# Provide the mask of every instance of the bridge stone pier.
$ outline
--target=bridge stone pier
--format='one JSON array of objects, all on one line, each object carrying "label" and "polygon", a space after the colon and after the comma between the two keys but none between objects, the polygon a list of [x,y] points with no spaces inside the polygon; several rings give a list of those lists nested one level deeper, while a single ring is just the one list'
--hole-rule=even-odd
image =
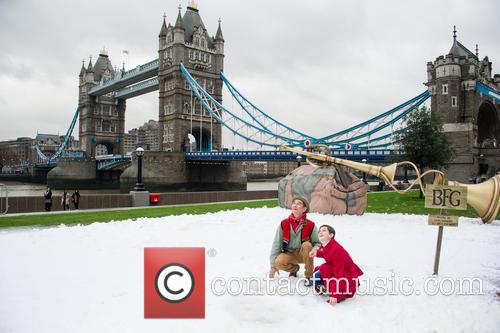
[{"label": "bridge stone pier", "polygon": [[[189,191],[216,190],[246,190],[246,176],[240,162],[234,161],[224,161],[190,162],[185,160],[184,153],[174,152],[166,154],[162,152],[146,152],[143,158],[143,181],[147,190],[160,192],[171,191]],[[130,190],[134,187],[137,179],[137,161],[135,158],[132,165],[124,171],[121,177],[120,186],[123,192]]]},{"label": "bridge stone pier", "polygon": [[[493,92],[487,93],[488,88],[497,92],[500,91],[500,75],[496,74],[492,77],[492,64],[487,57],[480,61],[477,46],[474,54],[458,41],[454,30],[452,47],[447,55],[437,57],[435,61],[427,63],[428,80],[427,84],[431,97],[431,111],[433,115],[439,117],[443,124],[444,131],[457,154],[445,173],[449,179],[467,183],[470,178],[483,176],[490,177],[500,170],[500,111],[499,96]],[[477,89],[477,84],[486,90]]]}]

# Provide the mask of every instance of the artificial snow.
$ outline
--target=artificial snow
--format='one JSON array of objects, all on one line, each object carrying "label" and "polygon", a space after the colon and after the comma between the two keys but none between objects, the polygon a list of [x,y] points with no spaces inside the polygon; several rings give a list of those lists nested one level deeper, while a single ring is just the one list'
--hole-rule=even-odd
[{"label": "artificial snow", "polygon": [[[393,277],[396,281],[406,278],[413,279],[416,292],[412,294],[360,295],[332,307],[321,297],[313,295],[215,295],[210,288],[215,278],[266,278],[269,268],[269,251],[277,225],[291,212],[280,208],[260,208],[220,212],[202,215],[188,215],[140,219],[121,222],[99,223],[83,226],[29,229],[9,229],[0,231],[0,332],[233,332],[316,332],[320,331],[337,332],[500,332],[500,297],[495,295],[500,288],[500,220],[484,226],[479,219],[460,218],[459,228],[446,227],[444,231],[438,282],[444,279],[477,278],[482,281],[482,293],[478,295],[462,295],[447,292],[430,295],[422,292],[425,279],[431,277],[437,236],[437,227],[427,225],[427,216],[392,214],[366,214],[362,216],[339,216],[308,214],[317,225],[330,224],[336,229],[338,242],[343,245],[364,272],[361,289],[378,278]],[[206,256],[206,319],[144,319],[144,269],[143,265],[144,247],[205,247],[210,254]],[[315,259],[315,265],[321,264],[322,259]],[[299,277],[304,275],[302,266]],[[288,275],[281,271],[281,278]]]}]

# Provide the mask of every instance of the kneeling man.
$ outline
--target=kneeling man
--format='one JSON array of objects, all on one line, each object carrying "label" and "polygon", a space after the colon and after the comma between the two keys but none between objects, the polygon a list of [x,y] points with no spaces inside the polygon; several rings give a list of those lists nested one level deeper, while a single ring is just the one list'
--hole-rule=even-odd
[{"label": "kneeling man", "polygon": [[299,269],[299,263],[305,263],[305,270],[304,277],[311,278],[313,271],[313,259],[309,255],[313,248],[316,249],[320,246],[317,229],[313,221],[308,220],[306,214],[309,207],[309,203],[305,198],[299,197],[295,197],[292,202],[292,212],[290,216],[282,221],[277,229],[271,250],[270,259],[270,267],[269,277],[273,278],[280,269],[289,272],[289,276],[296,277]]}]

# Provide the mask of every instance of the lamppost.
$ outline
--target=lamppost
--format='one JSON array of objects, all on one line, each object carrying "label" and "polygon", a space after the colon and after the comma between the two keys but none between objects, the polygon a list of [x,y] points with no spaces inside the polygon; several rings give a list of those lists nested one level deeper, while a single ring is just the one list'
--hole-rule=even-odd
[{"label": "lamppost", "polygon": [[144,150],[141,146],[136,149],[136,155],[138,159],[137,179],[137,182],[134,188],[134,191],[145,191],[145,187],[143,183],[142,182],[142,158],[144,154]]},{"label": "lamppost", "polygon": [[[366,185],[367,183],[366,176],[366,172],[363,172],[363,181]],[[365,163],[365,165],[367,161],[366,159],[362,159],[362,163]]]},{"label": "lamppost", "polygon": [[301,155],[297,155],[296,159],[297,161],[297,167],[300,167],[301,165],[302,157]]},{"label": "lamppost", "polygon": [[408,178],[408,170],[406,167],[404,170],[404,178],[403,183],[407,184],[409,183]]}]

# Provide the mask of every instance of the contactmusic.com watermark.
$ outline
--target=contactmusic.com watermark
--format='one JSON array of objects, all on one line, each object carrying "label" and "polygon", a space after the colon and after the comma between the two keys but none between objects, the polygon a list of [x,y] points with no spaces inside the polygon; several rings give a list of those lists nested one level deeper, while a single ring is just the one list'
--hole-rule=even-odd
[{"label": "contactmusic.com watermark", "polygon": [[[409,277],[397,278],[394,273],[387,277],[367,278],[361,277],[356,280],[360,282],[355,292],[356,296],[395,296],[427,295],[431,296],[442,295],[446,296],[457,295],[484,295],[483,288],[483,281],[478,278],[439,278],[432,276],[417,282]],[[308,295],[312,294],[329,293],[329,289],[333,285],[337,291],[342,284],[345,288],[343,294],[350,294],[348,281],[344,278],[337,279],[335,278],[323,279],[323,285],[326,289],[320,290],[306,286],[307,278],[292,279],[283,277],[279,278],[237,277],[228,278],[216,277],[210,282],[210,291],[217,296],[227,295],[236,296],[253,296],[276,295],[282,296],[289,295]]]},{"label": "contactmusic.com watermark", "polygon": [[[427,278],[415,279],[408,277],[399,278],[393,272],[389,276],[372,278],[363,276],[354,281],[348,281],[343,278],[339,279],[331,278],[322,280],[324,289],[306,286],[307,278],[290,278],[234,277],[230,278],[220,277],[213,278],[208,285],[211,293],[216,296],[228,295],[233,296],[293,295],[330,294],[330,288],[334,290],[333,294],[337,295],[354,293],[349,290],[349,286],[356,288],[355,292],[357,296],[427,295],[431,296],[442,295],[483,295],[483,281],[479,278],[452,278],[431,276]],[[205,318],[205,248],[144,248],[144,318]],[[215,257],[216,250],[206,252],[209,257]],[[314,281],[315,285],[320,282]]]}]

